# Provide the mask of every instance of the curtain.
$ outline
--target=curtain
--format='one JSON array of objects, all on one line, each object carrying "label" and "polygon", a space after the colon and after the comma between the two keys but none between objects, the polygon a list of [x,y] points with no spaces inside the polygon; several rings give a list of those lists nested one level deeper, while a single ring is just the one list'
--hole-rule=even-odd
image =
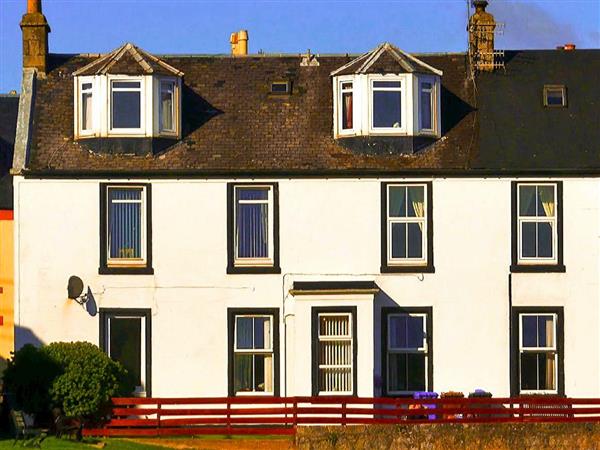
[{"label": "curtain", "polygon": [[[408,188],[408,194],[416,217],[424,217],[425,213],[424,206],[425,208],[424,199],[424,188],[420,187]],[[419,222],[419,227],[422,233],[423,231],[423,222]]]},{"label": "curtain", "polygon": [[268,237],[268,189],[238,189],[237,194],[236,232],[237,248],[237,257],[244,258],[266,258],[269,256]]},{"label": "curtain", "polygon": [[[421,90],[421,129],[432,129],[432,116],[431,97],[432,93],[431,90]],[[424,83],[423,86],[427,85],[427,89],[431,89],[431,85],[428,83]]]},{"label": "curtain", "polygon": [[141,210],[142,204],[141,193],[142,189],[109,189],[109,209],[108,213],[109,227],[109,257],[119,259],[130,259],[142,257],[141,241]]},{"label": "curtain", "polygon": [[554,217],[555,202],[554,201],[554,188],[551,186],[539,186],[538,190],[540,201],[542,205],[546,216],[549,217]]},{"label": "curtain", "polygon": [[92,130],[92,92],[88,93],[82,93],[82,130]]},{"label": "curtain", "polygon": [[343,126],[344,129],[353,129],[353,92],[348,92],[343,94],[343,117],[344,121]]},{"label": "curtain", "polygon": [[169,85],[162,86],[161,93],[161,130],[173,130],[173,97],[172,84],[167,84]]},{"label": "curtain", "polygon": [[[555,353],[548,353],[546,356],[547,361],[546,366],[546,389],[554,389],[555,385],[555,366],[554,368],[555,360]],[[545,323],[546,345],[547,346],[555,345],[554,338],[554,320],[546,320]]]},{"label": "curtain", "polygon": [[319,362],[319,366],[328,366],[320,368],[320,390],[327,392],[347,392],[352,390],[352,341],[350,335],[350,322],[348,316],[325,316],[320,318],[320,337],[329,337],[340,336],[340,339],[330,340],[324,340],[320,341]]},{"label": "curtain", "polygon": [[273,392],[273,357],[270,355],[264,357],[264,381],[265,379],[264,388],[264,392]]}]

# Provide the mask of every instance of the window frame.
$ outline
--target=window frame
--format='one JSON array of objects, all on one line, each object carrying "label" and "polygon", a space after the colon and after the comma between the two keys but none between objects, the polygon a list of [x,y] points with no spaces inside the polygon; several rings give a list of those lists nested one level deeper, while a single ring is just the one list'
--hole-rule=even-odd
[{"label": "window frame", "polygon": [[[270,82],[269,87],[269,94],[274,96],[278,96],[283,95],[283,96],[290,95],[291,93],[291,82],[288,80],[275,80]],[[274,91],[272,87],[276,85],[285,85],[285,91]]]},{"label": "window frame", "polygon": [[[279,257],[279,194],[278,183],[274,182],[257,183],[241,182],[227,183],[227,253],[228,259],[227,274],[258,274],[263,273],[268,274],[281,273]],[[236,217],[237,204],[236,199],[236,190],[239,188],[253,188],[269,188],[268,208],[269,220],[269,228],[268,232],[269,240],[268,244],[270,253],[268,258],[237,258],[236,226],[237,224]]]},{"label": "window frame", "polygon": [[[418,129],[419,133],[429,135],[435,135],[437,131],[437,84],[435,78],[420,76],[417,78],[418,90],[418,108],[417,106],[418,114]],[[422,86],[424,83],[428,83],[432,86],[429,91],[430,94],[431,128],[423,128],[422,121],[421,96],[423,90]]]},{"label": "window frame", "polygon": [[[228,341],[228,396],[242,396],[246,395],[257,396],[273,396],[278,397],[280,394],[280,366],[279,356],[280,351],[279,322],[279,308],[227,308]],[[236,318],[252,316],[254,317],[265,316],[270,316],[272,325],[271,338],[271,352],[273,356],[273,392],[261,392],[235,393],[235,366],[234,360],[236,352],[235,347],[237,342],[236,337]],[[262,353],[253,350],[248,353]]]},{"label": "window frame", "polygon": [[[158,88],[158,97],[157,95],[158,103],[157,109],[158,127],[158,131],[159,135],[164,135],[173,136],[178,134],[178,129],[179,117],[178,113],[179,107],[179,92],[178,83],[175,78],[160,78],[157,80]],[[172,129],[162,129],[162,116],[163,112],[162,105],[162,100],[163,84],[170,84],[172,88],[172,108],[171,112],[172,118]]]},{"label": "window frame", "polygon": [[[564,307],[543,307],[512,307],[511,322],[511,395],[545,394],[565,396],[564,385]],[[532,352],[537,349],[538,354],[547,351],[555,351],[556,355],[556,378],[557,388],[554,390],[521,390],[521,371],[520,367],[521,363],[522,343],[522,325],[521,318],[524,316],[547,316],[552,314],[555,318],[554,328],[555,330],[555,344],[554,349],[546,348],[530,348]]]},{"label": "window frame", "polygon": [[[512,213],[512,234],[511,243],[512,263],[510,268],[511,272],[565,272],[566,270],[563,261],[563,228],[562,181],[543,180],[531,181],[533,180],[511,181]],[[522,224],[526,222],[549,222],[554,223],[552,241],[553,239],[553,258],[548,258],[530,257],[524,258],[521,256],[522,248]],[[520,216],[520,186],[553,186],[555,198],[555,217],[551,218],[543,216]]]},{"label": "window frame", "polygon": [[[92,137],[96,135],[97,121],[96,107],[95,107],[98,91],[94,76],[83,76],[76,79],[76,115],[77,119],[76,134],[80,137]],[[88,92],[92,94],[91,110],[89,112],[91,115],[91,123],[92,125],[90,129],[83,129],[83,111],[84,105],[83,98],[83,94]],[[83,84],[91,84],[91,89],[84,89]]]},{"label": "window frame", "polygon": [[[381,273],[392,273],[396,272],[405,273],[435,273],[433,254],[433,202],[432,181],[387,181],[381,183],[381,265],[380,269]],[[414,258],[391,258],[391,244],[390,227],[392,222],[388,216],[389,188],[396,186],[402,187],[419,186],[424,186],[425,190],[424,201],[425,199],[425,217],[423,221],[426,230],[422,233],[423,239],[423,258],[418,259]],[[416,222],[414,220],[407,219],[407,222]]]},{"label": "window frame", "polygon": [[[358,372],[358,366],[357,362],[358,348],[357,317],[357,306],[325,306],[321,307],[311,307],[311,326],[312,386],[312,396],[357,396]],[[351,371],[352,391],[342,392],[329,392],[319,390],[319,346],[320,342],[319,337],[319,319],[321,315],[348,315],[350,318],[350,327],[352,334],[351,338],[352,354],[352,366]]]},{"label": "window frame", "polygon": [[[368,81],[368,129],[369,135],[402,135],[407,134],[408,126],[408,115],[406,106],[408,85],[406,76],[391,75],[381,75],[377,76],[369,76]],[[395,92],[399,91],[401,95],[400,109],[401,113],[401,126],[397,128],[391,127],[375,127],[373,122],[374,120],[374,91],[384,91]],[[375,88],[373,83],[381,81],[390,82],[400,82],[400,88]]]},{"label": "window frame", "polygon": [[[426,361],[426,377],[425,381],[426,391],[433,391],[434,387],[433,378],[433,307],[383,307],[381,310],[381,345],[382,388],[384,396],[389,396],[412,397],[413,391],[391,391],[389,388],[389,374],[388,374],[390,346],[389,345],[389,319],[394,316],[403,315],[416,315],[424,317],[424,326],[426,335],[425,339],[426,351],[425,349]],[[396,353],[410,353],[406,351],[396,351]]]},{"label": "window frame", "polygon": [[144,397],[152,397],[152,338],[151,309],[145,308],[99,308],[99,348],[108,355],[109,351],[106,341],[110,338],[109,329],[109,320],[116,318],[139,318],[144,320],[144,352],[142,356],[142,361],[146,367],[143,371],[145,386],[145,391],[135,394]]},{"label": "window frame", "polygon": [[[108,108],[107,113],[107,127],[108,135],[142,135],[146,134],[146,79],[142,76],[125,76],[121,75],[117,76],[110,76],[109,74],[107,81]],[[113,83],[117,82],[139,82],[141,87],[128,89],[122,88],[116,88],[118,92],[140,92],[140,128],[113,128]]]},{"label": "window frame", "polygon": [[[151,183],[108,183],[100,183],[100,255],[99,274],[135,274],[146,275],[154,273],[152,266],[152,220],[151,197]],[[108,239],[108,216],[109,198],[108,193],[110,189],[142,189],[141,230],[142,258],[133,260],[120,259],[116,258],[109,258]]]},{"label": "window frame", "polygon": [[[340,77],[337,81],[337,95],[336,99],[337,103],[337,134],[341,136],[353,135],[356,134],[355,127],[356,129],[356,89],[357,81],[352,77]],[[343,104],[343,95],[351,91],[352,97],[352,128],[343,129],[343,115],[344,111]],[[343,85],[348,83],[352,84],[352,89],[344,89]]]},{"label": "window frame", "polygon": [[[568,103],[567,102],[567,89],[565,85],[555,85],[549,84],[551,85],[543,85],[543,106],[547,108],[566,108]],[[549,104],[548,99],[548,93],[551,91],[561,91],[562,99],[562,104]]]}]

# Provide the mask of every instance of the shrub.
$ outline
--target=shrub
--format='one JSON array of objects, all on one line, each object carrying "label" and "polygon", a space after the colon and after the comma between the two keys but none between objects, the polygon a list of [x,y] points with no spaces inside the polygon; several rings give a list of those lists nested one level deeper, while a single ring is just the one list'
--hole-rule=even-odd
[{"label": "shrub", "polygon": [[131,392],[133,388],[126,371],[121,364],[112,360],[95,345],[85,342],[74,342],[70,343],[58,342],[38,349],[30,345],[25,346],[14,354],[4,375],[5,389],[14,394],[18,407],[29,413],[44,413],[57,406],[62,408],[66,415],[93,418],[101,416],[112,397],[126,395]]}]

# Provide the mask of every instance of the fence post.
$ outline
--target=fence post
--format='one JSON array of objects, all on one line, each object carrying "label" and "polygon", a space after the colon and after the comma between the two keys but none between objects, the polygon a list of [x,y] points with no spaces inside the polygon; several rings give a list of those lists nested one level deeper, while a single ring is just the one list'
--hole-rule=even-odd
[{"label": "fence post", "polygon": [[231,406],[230,397],[227,397],[226,412],[226,432],[228,437],[231,437],[232,433],[231,420]]},{"label": "fence post", "polygon": [[156,425],[157,431],[157,436],[160,436],[160,432],[161,412],[161,403],[160,399],[157,399],[157,411],[156,415],[157,419],[157,427]]},{"label": "fence post", "polygon": [[341,422],[342,426],[346,426],[347,422],[346,417],[347,419],[346,411],[347,405],[347,401],[345,400],[341,400],[342,406],[342,413]]},{"label": "fence post", "polygon": [[292,405],[293,411],[293,425],[294,431],[296,434],[298,423],[298,404],[297,397],[295,397],[294,396]]}]

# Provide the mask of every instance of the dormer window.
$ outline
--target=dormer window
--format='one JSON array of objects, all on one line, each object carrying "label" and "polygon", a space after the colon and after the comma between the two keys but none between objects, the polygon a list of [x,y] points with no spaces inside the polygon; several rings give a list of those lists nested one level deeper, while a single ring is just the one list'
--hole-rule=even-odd
[{"label": "dormer window", "polygon": [[543,94],[544,106],[549,107],[566,107],[567,102],[566,95],[566,87],[563,85],[545,85],[543,90]]},{"label": "dormer window", "polygon": [[371,84],[372,88],[372,127],[374,131],[381,132],[387,131],[398,132],[403,128],[402,123],[402,112],[403,108],[402,93],[402,80],[372,80]]},{"label": "dormer window", "polygon": [[[74,131],[75,139],[91,138],[179,138],[181,134],[181,90],[183,73],[152,55],[130,44],[126,44],[110,53],[103,56],[74,72],[75,95],[74,100]],[[127,67],[127,74],[122,73],[122,67]]]}]

